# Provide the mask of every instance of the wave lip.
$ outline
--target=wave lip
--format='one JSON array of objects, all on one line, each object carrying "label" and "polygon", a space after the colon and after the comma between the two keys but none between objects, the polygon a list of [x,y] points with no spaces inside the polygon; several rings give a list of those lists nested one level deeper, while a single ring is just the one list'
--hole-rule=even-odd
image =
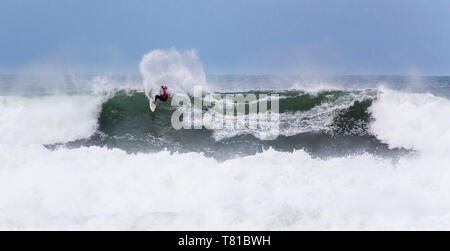
[{"label": "wave lip", "polygon": [[404,93],[381,87],[378,93],[376,100],[369,109],[375,119],[370,125],[370,132],[374,134],[377,138],[386,143],[391,147],[399,147],[416,150],[425,153],[435,153],[450,154],[450,100],[430,94]]},{"label": "wave lip", "polygon": [[63,143],[91,136],[97,130],[97,120],[102,98],[88,95],[61,95],[57,96],[16,97],[0,97],[0,144],[46,144]]}]

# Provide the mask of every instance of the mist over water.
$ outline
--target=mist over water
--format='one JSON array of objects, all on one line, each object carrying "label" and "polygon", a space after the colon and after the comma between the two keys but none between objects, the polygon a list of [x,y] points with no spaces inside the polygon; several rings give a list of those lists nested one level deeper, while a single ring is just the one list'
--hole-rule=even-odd
[{"label": "mist over water", "polygon": [[[4,75],[0,79],[0,229],[125,229],[256,230],[305,229],[326,230],[349,229],[450,229],[450,163],[450,77],[354,76],[321,77],[275,76],[206,76],[196,51],[168,51],[151,51],[144,56],[140,65],[141,76],[76,76],[55,77]],[[223,94],[279,94],[280,134],[276,140],[262,141],[258,130],[174,130],[169,120],[175,108],[169,102],[159,103],[155,112],[150,113],[148,95],[159,88],[162,82],[174,93],[189,93],[194,85],[207,86],[209,91]]]},{"label": "mist over water", "polygon": [[171,93],[189,93],[193,91],[194,86],[202,86],[206,87],[206,75],[203,69],[203,66],[194,49],[192,50],[181,52],[172,49],[170,50],[155,50],[144,55],[139,65],[140,72],[143,79],[143,83],[145,92],[154,95],[158,93],[161,85],[169,85]]}]

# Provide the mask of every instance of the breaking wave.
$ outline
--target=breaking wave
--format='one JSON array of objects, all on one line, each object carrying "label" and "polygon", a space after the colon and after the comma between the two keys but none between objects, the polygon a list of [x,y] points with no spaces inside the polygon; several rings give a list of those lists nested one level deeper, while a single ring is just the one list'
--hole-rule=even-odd
[{"label": "breaking wave", "polygon": [[280,136],[275,140],[261,141],[257,130],[174,130],[169,121],[174,108],[168,102],[159,104],[155,113],[149,111],[147,97],[141,89],[120,89],[105,95],[85,94],[0,97],[0,229],[63,229],[67,230],[92,229],[245,230],[366,230],[389,229],[425,230],[450,229],[450,200],[448,194],[450,187],[450,100],[427,93],[408,93],[381,87],[353,90],[324,89],[320,90],[250,91],[241,94],[277,93],[280,99]]}]

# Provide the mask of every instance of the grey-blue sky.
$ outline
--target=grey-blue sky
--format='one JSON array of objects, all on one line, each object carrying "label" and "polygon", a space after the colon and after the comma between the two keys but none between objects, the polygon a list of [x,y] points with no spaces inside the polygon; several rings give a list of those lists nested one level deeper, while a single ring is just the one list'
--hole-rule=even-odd
[{"label": "grey-blue sky", "polygon": [[415,73],[433,75],[450,74],[450,1],[444,0],[427,1],[423,0],[362,0],[296,1],[242,0],[144,1],[134,0],[122,1],[100,0],[91,1],[69,0],[1,0],[0,5],[0,71],[13,72],[34,64],[45,64],[64,65],[74,70],[81,69],[91,72],[138,72],[137,65],[143,54],[151,50],[174,47],[180,50],[196,48],[208,73],[263,74],[404,74]]}]

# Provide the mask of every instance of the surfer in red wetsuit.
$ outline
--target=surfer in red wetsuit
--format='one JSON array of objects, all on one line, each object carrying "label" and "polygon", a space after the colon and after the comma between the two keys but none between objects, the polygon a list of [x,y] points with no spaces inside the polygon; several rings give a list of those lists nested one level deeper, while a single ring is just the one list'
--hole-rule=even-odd
[{"label": "surfer in red wetsuit", "polygon": [[154,100],[153,103],[154,104],[156,104],[156,102],[158,99],[162,101],[166,101],[167,100],[169,95],[167,93],[167,86],[161,86],[162,92],[160,95],[156,95]]}]

